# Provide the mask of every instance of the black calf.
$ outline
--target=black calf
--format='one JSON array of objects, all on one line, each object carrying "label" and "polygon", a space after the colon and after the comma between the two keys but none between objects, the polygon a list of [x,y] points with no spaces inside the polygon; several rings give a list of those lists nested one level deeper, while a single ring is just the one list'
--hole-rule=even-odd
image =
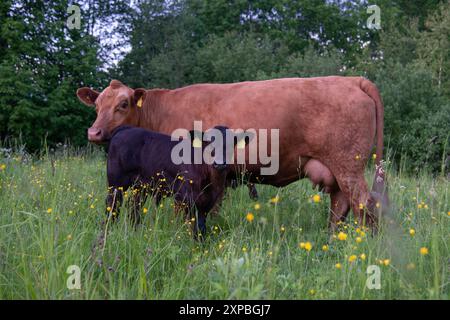
[{"label": "black calf", "polygon": [[225,138],[227,127],[214,127],[219,130],[224,142],[221,156],[218,154],[212,155],[213,165],[205,164],[174,164],[171,157],[172,149],[180,143],[186,143],[185,147],[191,150],[191,163],[193,163],[195,146],[202,148],[201,155],[209,143],[202,143],[202,136],[191,133],[191,139],[185,139],[181,141],[172,141],[170,136],[138,128],[122,126],[116,129],[112,134],[109,146],[107,163],[108,195],[106,200],[108,213],[112,213],[112,218],[116,217],[123,199],[123,193],[133,186],[132,193],[132,203],[131,218],[135,224],[139,224],[141,205],[149,194],[155,198],[157,204],[164,198],[170,196],[174,197],[176,207],[183,210],[188,218],[196,218],[193,227],[194,237],[206,234],[206,218],[207,214],[221,197],[226,186],[226,178],[230,171],[230,166],[226,160],[230,158],[226,153],[230,148],[226,149]]}]

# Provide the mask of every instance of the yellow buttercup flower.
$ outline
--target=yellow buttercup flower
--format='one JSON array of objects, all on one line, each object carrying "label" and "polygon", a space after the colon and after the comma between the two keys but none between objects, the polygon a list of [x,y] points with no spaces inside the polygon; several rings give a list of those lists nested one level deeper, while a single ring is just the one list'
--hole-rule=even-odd
[{"label": "yellow buttercup flower", "polygon": [[261,207],[259,203],[256,203],[254,206],[255,211],[256,210],[259,210],[260,208]]},{"label": "yellow buttercup flower", "polygon": [[342,265],[340,263],[336,263],[335,266],[335,268],[340,269],[342,268]]},{"label": "yellow buttercup flower", "polygon": [[428,248],[424,247],[423,247],[421,248],[420,249],[420,254],[423,255],[428,255],[429,253],[429,252]]},{"label": "yellow buttercup flower", "polygon": [[304,249],[309,252],[312,248],[312,244],[310,242],[306,242],[304,246]]},{"label": "yellow buttercup flower", "polygon": [[112,209],[112,208],[108,206],[106,209],[109,213]]},{"label": "yellow buttercup flower", "polygon": [[326,252],[327,251],[329,250],[329,246],[327,245],[323,245],[322,248],[322,250]]},{"label": "yellow buttercup flower", "polygon": [[360,255],[360,259],[364,261],[366,259],[366,255],[364,253]]},{"label": "yellow buttercup flower", "polygon": [[270,203],[275,204],[277,204],[279,201],[279,196],[276,196],[270,199]]},{"label": "yellow buttercup flower", "polygon": [[305,247],[305,243],[304,242],[300,242],[299,245],[300,248],[304,249]]},{"label": "yellow buttercup flower", "polygon": [[359,206],[360,211],[361,210],[364,209],[364,204],[360,203]]},{"label": "yellow buttercup flower", "polygon": [[372,156],[372,157],[374,161],[377,157],[378,156],[374,153]]},{"label": "yellow buttercup flower", "polygon": [[339,237],[337,238],[341,241],[345,241],[347,238],[347,234],[346,234],[342,232],[340,232],[337,237]]},{"label": "yellow buttercup flower", "polygon": [[52,208],[48,208],[47,211],[47,213],[50,213],[48,214],[52,213],[53,209]]},{"label": "yellow buttercup flower", "polygon": [[361,243],[362,242],[362,238],[360,237],[356,237],[355,241],[358,243]]},{"label": "yellow buttercup flower", "polygon": [[143,212],[145,215],[148,211],[148,209],[147,208],[143,208]]},{"label": "yellow buttercup flower", "polygon": [[357,256],[355,255],[351,255],[348,259],[348,260],[350,263],[354,262],[357,258]]},{"label": "yellow buttercup flower", "polygon": [[319,203],[321,200],[321,196],[319,194],[315,194],[312,198],[313,202],[315,203]]},{"label": "yellow buttercup flower", "polygon": [[249,212],[248,214],[247,212],[246,218],[248,222],[252,222],[254,219],[254,214]]},{"label": "yellow buttercup flower", "polygon": [[416,235],[415,234],[415,230],[411,228],[409,231],[409,234],[412,236]]}]

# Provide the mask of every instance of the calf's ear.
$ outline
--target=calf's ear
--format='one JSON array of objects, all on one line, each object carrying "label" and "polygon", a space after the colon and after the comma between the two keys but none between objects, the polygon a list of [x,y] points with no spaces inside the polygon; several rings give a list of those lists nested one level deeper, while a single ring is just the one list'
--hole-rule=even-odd
[{"label": "calf's ear", "polygon": [[140,88],[134,90],[134,95],[133,99],[134,101],[134,105],[135,105],[140,108],[140,106],[141,108],[145,99],[146,91],[146,89]]},{"label": "calf's ear", "polygon": [[76,93],[79,100],[83,103],[88,106],[94,106],[96,100],[100,93],[87,87],[81,87],[83,88],[79,88]]}]

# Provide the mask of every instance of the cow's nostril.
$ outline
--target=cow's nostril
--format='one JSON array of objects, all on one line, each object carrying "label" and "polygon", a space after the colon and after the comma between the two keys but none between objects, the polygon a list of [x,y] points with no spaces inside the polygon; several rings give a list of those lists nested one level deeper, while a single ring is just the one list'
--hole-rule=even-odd
[{"label": "cow's nostril", "polygon": [[89,128],[88,131],[88,139],[92,141],[94,140],[98,140],[100,138],[102,134],[102,130],[97,128]]}]

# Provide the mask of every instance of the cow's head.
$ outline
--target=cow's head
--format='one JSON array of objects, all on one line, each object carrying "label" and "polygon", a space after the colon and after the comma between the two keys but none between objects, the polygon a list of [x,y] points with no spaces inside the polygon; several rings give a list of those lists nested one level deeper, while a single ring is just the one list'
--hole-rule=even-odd
[{"label": "cow's head", "polygon": [[89,106],[94,106],[98,117],[88,130],[88,140],[97,144],[106,142],[109,138],[112,131],[117,127],[121,125],[127,125],[138,126],[138,113],[137,108],[141,107],[145,94],[145,89],[138,89],[134,90],[126,86],[117,80],[112,80],[109,86],[100,93],[87,87],[77,89],[77,96],[81,102]]}]

